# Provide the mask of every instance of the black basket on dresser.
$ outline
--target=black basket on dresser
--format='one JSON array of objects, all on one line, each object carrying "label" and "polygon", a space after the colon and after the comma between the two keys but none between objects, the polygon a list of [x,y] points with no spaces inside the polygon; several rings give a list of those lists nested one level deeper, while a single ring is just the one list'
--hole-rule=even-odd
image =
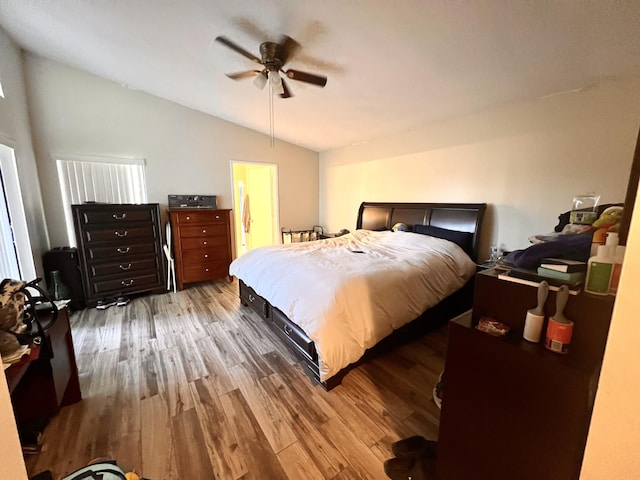
[{"label": "black basket on dresser", "polygon": [[80,267],[85,298],[88,307],[94,307],[100,299],[150,291],[159,292],[166,291],[165,283],[166,279],[161,237],[159,204],[113,204],[89,203],[80,205],[72,205],[72,209],[79,254]]}]

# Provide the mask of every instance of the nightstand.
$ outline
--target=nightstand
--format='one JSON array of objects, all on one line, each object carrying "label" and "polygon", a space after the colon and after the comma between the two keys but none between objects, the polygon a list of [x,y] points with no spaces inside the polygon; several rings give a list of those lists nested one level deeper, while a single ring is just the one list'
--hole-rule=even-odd
[{"label": "nightstand", "polygon": [[494,268],[497,262],[488,260],[478,265],[477,266],[476,271],[478,272]]}]

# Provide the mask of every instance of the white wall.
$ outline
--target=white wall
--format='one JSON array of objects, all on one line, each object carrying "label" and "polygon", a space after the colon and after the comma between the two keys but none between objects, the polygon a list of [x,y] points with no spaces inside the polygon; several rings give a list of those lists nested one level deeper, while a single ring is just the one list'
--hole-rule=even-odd
[{"label": "white wall", "polygon": [[256,132],[142,92],[129,89],[118,84],[28,53],[25,67],[35,149],[52,246],[68,244],[63,224],[60,193],[56,178],[55,162],[51,155],[55,153],[143,157],[147,162],[146,173],[149,202],[167,205],[167,194],[216,194],[220,208],[233,208],[230,160],[274,163],[278,165],[280,216],[281,225],[293,228],[308,228],[318,222],[318,153],[284,142],[277,142],[275,148],[270,148],[268,136]]},{"label": "white wall", "polygon": [[[8,141],[15,150],[18,170],[31,240],[36,264],[40,266],[40,253],[47,248],[47,240],[38,184],[34,157],[32,151],[21,62],[20,50],[0,28],[0,78],[6,98],[0,100],[0,141]],[[6,381],[3,374],[0,383],[0,478],[20,480],[27,478]]]},{"label": "white wall", "polygon": [[38,181],[38,174],[33,151],[22,65],[21,53],[19,48],[1,28],[0,30],[0,77],[5,95],[4,99],[0,98],[0,142],[4,143],[15,150],[16,161],[27,225],[36,270],[42,274],[41,256],[43,252],[47,250],[49,246],[40,189]]},{"label": "white wall", "polygon": [[514,104],[360,144],[322,153],[320,157],[320,221],[334,231],[343,228],[354,228],[358,205],[363,201],[486,202],[490,204],[481,248],[486,256],[490,242],[502,244],[509,249],[525,248],[529,235],[552,232],[559,214],[570,209],[573,195],[588,192],[599,192],[603,203],[624,201],[628,176],[640,120],[640,79],[604,83],[577,93],[557,96],[521,104]]}]

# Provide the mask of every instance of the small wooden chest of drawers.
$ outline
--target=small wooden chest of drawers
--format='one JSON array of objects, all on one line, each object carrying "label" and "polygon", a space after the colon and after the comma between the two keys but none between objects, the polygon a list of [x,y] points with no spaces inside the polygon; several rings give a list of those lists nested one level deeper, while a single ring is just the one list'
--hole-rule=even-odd
[{"label": "small wooden chest of drawers", "polygon": [[228,271],[232,258],[230,220],[230,210],[224,209],[204,209],[177,208],[169,210],[173,239],[177,286],[180,291],[184,288],[184,284],[216,279],[228,276]]},{"label": "small wooden chest of drawers", "polygon": [[81,273],[87,306],[95,306],[99,299],[154,290],[158,292],[164,291],[165,276],[158,204],[84,204],[72,206],[73,215],[79,254]]}]

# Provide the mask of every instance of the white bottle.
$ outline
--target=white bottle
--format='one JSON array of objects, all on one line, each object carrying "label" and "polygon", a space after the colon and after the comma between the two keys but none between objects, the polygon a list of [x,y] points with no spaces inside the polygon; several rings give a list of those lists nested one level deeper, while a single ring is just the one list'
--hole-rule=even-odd
[{"label": "white bottle", "polygon": [[618,245],[616,248],[616,254],[614,258],[614,263],[611,281],[610,285],[609,294],[616,295],[619,283],[626,246]]},{"label": "white bottle", "polygon": [[619,241],[617,232],[608,232],[606,239],[605,244],[608,248],[608,256],[614,259],[616,254],[616,251]]},{"label": "white bottle", "polygon": [[614,259],[608,255],[610,246],[605,245],[598,245],[597,254],[588,260],[587,273],[585,284],[585,291],[597,295],[608,295],[614,266]]}]

